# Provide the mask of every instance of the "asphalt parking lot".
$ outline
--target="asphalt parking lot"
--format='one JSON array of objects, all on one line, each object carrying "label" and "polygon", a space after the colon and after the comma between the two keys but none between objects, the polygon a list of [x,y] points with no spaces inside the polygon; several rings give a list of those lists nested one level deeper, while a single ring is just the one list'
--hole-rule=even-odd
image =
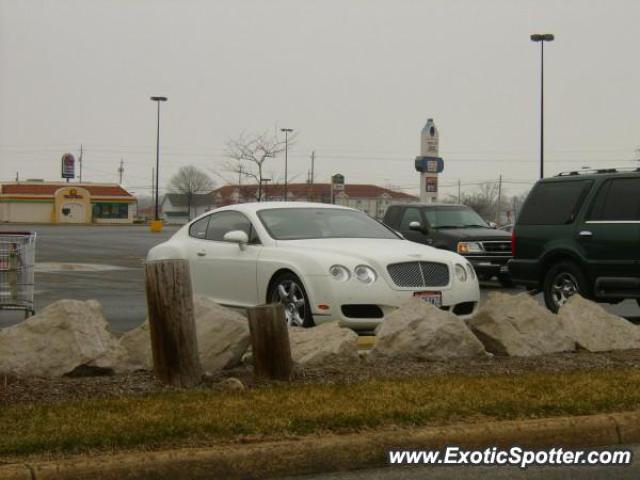
[{"label": "asphalt parking lot", "polygon": [[[151,233],[147,226],[69,226],[47,225],[6,225],[0,225],[0,232],[15,231],[31,231],[37,233],[36,250],[35,302],[36,311],[59,299],[68,298],[84,300],[96,299],[101,302],[106,316],[114,330],[125,331],[138,326],[146,317],[143,262],[149,249],[169,238],[179,227],[165,227],[162,233]],[[640,312],[635,302],[627,301],[607,308],[617,314],[636,320]],[[16,312],[0,311],[0,327],[5,327],[20,321],[24,316]],[[483,299],[490,291],[498,290],[517,294],[521,289],[502,289],[495,281],[482,284]]]},{"label": "asphalt parking lot", "polygon": [[[68,298],[84,300],[96,299],[101,302],[106,316],[114,330],[124,331],[133,328],[143,322],[146,315],[143,262],[149,249],[167,239],[176,231],[178,227],[166,227],[162,233],[151,233],[147,226],[88,226],[0,225],[0,231],[27,231],[36,232],[35,306],[37,310],[59,299]],[[20,320],[23,316],[15,312],[0,312],[0,326],[7,326]]]}]

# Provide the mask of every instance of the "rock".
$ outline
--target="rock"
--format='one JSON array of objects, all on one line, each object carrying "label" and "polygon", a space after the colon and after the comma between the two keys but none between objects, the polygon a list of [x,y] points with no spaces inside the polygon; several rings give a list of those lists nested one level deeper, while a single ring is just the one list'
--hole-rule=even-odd
[{"label": "rock", "polygon": [[289,329],[289,333],[292,356],[294,362],[300,365],[324,365],[359,361],[357,341],[358,336],[353,330],[340,327],[337,322],[330,322],[313,328],[303,328],[295,327]]},{"label": "rock", "polygon": [[558,316],[571,336],[576,341],[578,348],[593,352],[599,352],[624,349],[635,349],[640,348],[640,327],[634,325],[625,319],[609,313],[599,304],[588,300],[578,295],[573,295],[560,309]]},{"label": "rock", "polygon": [[[205,296],[195,295],[194,300],[194,313],[199,355],[204,372],[214,372],[238,365],[250,342],[248,324],[246,318],[238,312],[221,306],[210,298]],[[131,368],[152,369],[152,357],[150,340],[149,326],[148,321],[139,327],[124,334],[119,343],[125,348],[129,355],[129,361]]]},{"label": "rock", "polygon": [[434,361],[454,358],[481,357],[488,355],[481,342],[475,337],[464,321],[451,313],[440,309],[420,299],[414,298],[409,301],[387,316],[377,332],[377,340],[370,353],[372,359],[383,357],[405,358],[411,360]]},{"label": "rock", "polygon": [[489,352],[498,355],[525,357],[560,352],[575,351],[575,343],[559,318],[537,302],[532,296],[525,292],[515,295],[510,295],[499,292],[492,292],[476,316],[468,321],[468,325]]},{"label": "rock", "polygon": [[216,386],[225,390],[232,391],[242,391],[246,389],[246,388],[242,381],[234,377],[229,377],[217,383]]},{"label": "rock", "polygon": [[128,361],[130,370],[152,370],[152,358],[149,327],[148,320],[141,325],[127,332],[120,338],[119,344],[128,352]]},{"label": "rock", "polygon": [[126,351],[119,346],[117,338],[109,331],[108,324],[97,301],[61,300],[48,306],[33,316],[18,324],[0,330],[0,370],[5,373],[21,376],[59,377],[65,375],[111,374],[119,370],[121,365],[126,362]]}]

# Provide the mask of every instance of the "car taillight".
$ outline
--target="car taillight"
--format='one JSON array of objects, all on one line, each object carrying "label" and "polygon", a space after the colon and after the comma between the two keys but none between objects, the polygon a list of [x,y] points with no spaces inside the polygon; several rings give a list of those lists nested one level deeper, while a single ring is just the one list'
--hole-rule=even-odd
[{"label": "car taillight", "polygon": [[516,233],[515,228],[512,228],[511,237],[511,252],[513,257],[515,257],[516,253]]}]

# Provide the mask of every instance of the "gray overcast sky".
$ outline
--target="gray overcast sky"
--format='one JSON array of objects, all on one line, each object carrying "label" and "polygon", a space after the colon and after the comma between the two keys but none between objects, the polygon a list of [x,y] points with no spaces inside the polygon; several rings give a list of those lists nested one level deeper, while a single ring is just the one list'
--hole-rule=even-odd
[{"label": "gray overcast sky", "polygon": [[[149,193],[151,168],[155,160],[155,107],[149,95],[168,95],[162,114],[161,187],[182,164],[215,169],[222,163],[225,141],[243,131],[269,131],[285,126],[300,131],[297,144],[290,150],[289,175],[304,182],[312,149],[317,151],[317,181],[327,181],[331,173],[344,173],[347,182],[391,184],[412,192],[417,191],[418,177],[412,161],[419,152],[419,133],[428,117],[433,117],[440,131],[440,153],[446,159],[441,192],[454,194],[459,177],[464,185],[504,176],[508,193],[516,193],[535,180],[538,171],[539,47],[528,39],[532,32],[553,32],[557,40],[545,48],[547,173],[587,166],[632,166],[640,140],[640,65],[638,61],[640,1],[523,1],[262,0],[194,1],[124,0],[0,0],[0,179],[29,178],[59,179],[61,153],[85,146],[84,179],[91,181],[116,181],[120,157],[125,159],[125,185],[137,193]],[[282,177],[283,158],[277,158],[268,169]]]}]

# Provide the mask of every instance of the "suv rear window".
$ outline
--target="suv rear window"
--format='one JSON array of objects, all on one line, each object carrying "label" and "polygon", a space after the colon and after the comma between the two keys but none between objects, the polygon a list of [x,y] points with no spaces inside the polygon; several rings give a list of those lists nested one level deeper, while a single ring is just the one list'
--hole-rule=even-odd
[{"label": "suv rear window", "polygon": [[593,184],[593,180],[580,180],[576,181],[552,182],[538,183],[529,195],[516,223],[523,225],[559,225],[572,223],[579,210],[583,200]]}]

